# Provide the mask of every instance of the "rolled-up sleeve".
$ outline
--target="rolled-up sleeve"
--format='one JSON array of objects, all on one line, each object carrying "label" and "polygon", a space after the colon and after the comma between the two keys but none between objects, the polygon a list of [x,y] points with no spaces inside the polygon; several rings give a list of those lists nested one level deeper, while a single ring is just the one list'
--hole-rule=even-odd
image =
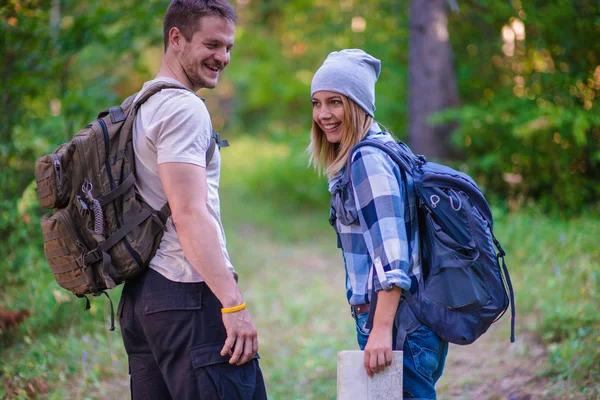
[{"label": "rolled-up sleeve", "polygon": [[375,276],[373,288],[377,291],[382,290],[390,290],[394,285],[408,291],[412,285],[409,276],[409,248],[404,218],[405,208],[405,189],[404,185],[397,175],[398,167],[388,156],[379,149],[368,147],[363,147],[356,152],[350,168],[350,175],[354,192],[354,198],[361,228],[372,264],[372,272]]}]

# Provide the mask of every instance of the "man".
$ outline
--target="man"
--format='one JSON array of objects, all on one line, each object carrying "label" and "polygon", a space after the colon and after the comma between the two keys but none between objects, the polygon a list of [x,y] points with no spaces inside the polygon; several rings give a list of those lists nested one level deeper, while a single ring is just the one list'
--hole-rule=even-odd
[{"label": "man", "polygon": [[154,80],[146,83],[140,93],[156,82],[165,82],[185,87],[164,89],[149,98],[141,107],[134,125],[133,141],[136,159],[136,184],[140,194],[154,209],[160,209],[167,201],[172,212],[159,248],[148,268],[139,278],[126,282],[119,309],[123,339],[128,356],[132,399],[266,399],[266,391],[257,358],[258,344],[257,333],[236,282],[236,276],[225,246],[225,237],[220,219],[218,189],[220,158],[218,149],[210,156],[212,125],[204,102],[194,93],[202,88],[215,88],[221,71],[228,65],[234,41],[236,14],[232,6],[225,0],[174,0],[167,9],[163,28],[165,51],[161,67]]}]

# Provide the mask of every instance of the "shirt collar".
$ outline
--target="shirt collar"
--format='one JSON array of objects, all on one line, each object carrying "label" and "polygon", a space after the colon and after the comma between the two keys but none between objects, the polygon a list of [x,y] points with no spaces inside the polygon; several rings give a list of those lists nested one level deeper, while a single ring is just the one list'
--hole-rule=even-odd
[{"label": "shirt collar", "polygon": [[[345,165],[337,174],[328,181],[328,188],[331,194],[332,192],[333,194],[333,190],[336,184],[338,183],[342,176],[344,172],[345,168]],[[385,131],[384,133],[378,123],[374,122],[373,122],[366,136],[367,137],[371,137],[377,135],[386,134]]]}]

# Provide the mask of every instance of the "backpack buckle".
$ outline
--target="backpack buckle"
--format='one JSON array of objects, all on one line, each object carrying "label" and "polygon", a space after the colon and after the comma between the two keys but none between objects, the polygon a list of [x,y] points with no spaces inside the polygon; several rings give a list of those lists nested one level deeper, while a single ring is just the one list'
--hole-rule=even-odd
[{"label": "backpack buckle", "polygon": [[85,254],[84,259],[85,264],[93,264],[103,259],[103,252],[100,248],[95,248]]},{"label": "backpack buckle", "polygon": [[86,202],[78,195],[76,195],[76,200],[75,205],[79,213],[82,217],[86,216],[89,212],[89,208]]},{"label": "backpack buckle", "polygon": [[498,250],[498,255],[496,255],[500,258],[505,256],[506,254],[504,250],[498,241],[492,233],[492,238],[493,242]]}]

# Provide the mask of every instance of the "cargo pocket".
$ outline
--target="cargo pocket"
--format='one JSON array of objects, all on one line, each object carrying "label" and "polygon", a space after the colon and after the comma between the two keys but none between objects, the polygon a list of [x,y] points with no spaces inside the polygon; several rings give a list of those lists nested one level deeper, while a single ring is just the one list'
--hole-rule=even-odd
[{"label": "cargo pocket", "polygon": [[[149,315],[166,311],[185,311],[200,310],[202,307],[202,296],[200,290],[164,290],[150,293],[143,295],[142,300],[143,315]],[[186,319],[190,318],[189,314],[185,313],[182,313],[182,317]]]},{"label": "cargo pocket", "polygon": [[51,215],[45,215],[41,222],[44,241],[44,252],[53,274],[58,284],[62,287],[71,291],[76,294],[84,294],[89,293],[89,288],[93,286],[94,278],[92,268],[87,268],[83,260],[83,256],[87,250],[85,244],[78,240],[79,236],[71,217],[67,209],[62,209]]},{"label": "cargo pocket", "polygon": [[256,391],[258,368],[257,355],[251,360],[240,366],[229,364],[229,356],[222,356],[219,354],[224,344],[209,344],[195,347],[191,349],[191,360],[200,393],[207,399],[248,400],[252,400]]}]

